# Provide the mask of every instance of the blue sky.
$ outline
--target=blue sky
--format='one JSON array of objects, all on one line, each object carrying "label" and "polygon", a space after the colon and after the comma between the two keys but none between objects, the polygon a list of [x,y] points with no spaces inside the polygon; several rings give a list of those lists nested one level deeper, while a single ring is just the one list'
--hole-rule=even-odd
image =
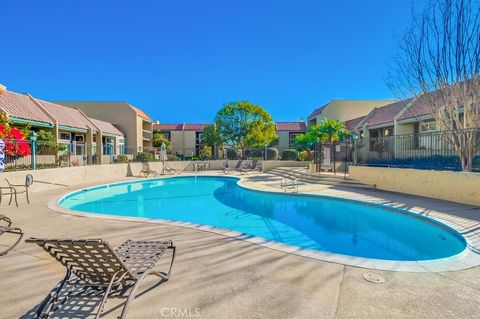
[{"label": "blue sky", "polygon": [[333,99],[383,99],[393,97],[384,82],[389,60],[398,49],[398,39],[410,22],[411,2],[406,0],[290,1],[273,0],[145,1],[86,1],[27,1],[2,1],[0,16],[1,43],[0,52],[0,81],[13,91],[28,92],[37,97],[49,100],[125,100],[143,109],[154,119],[165,123],[182,122],[199,123],[211,121],[224,102],[245,99],[265,107],[278,121],[297,120],[306,116],[315,108]]}]

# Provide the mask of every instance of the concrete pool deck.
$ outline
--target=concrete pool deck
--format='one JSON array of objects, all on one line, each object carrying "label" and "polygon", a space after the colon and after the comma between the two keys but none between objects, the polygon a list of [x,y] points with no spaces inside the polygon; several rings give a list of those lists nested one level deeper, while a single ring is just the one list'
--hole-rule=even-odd
[{"label": "concrete pool deck", "polygon": [[[59,214],[46,207],[51,198],[88,185],[78,185],[61,189],[32,193],[32,204],[28,205],[21,199],[19,208],[2,205],[2,213],[8,216],[25,231],[26,237],[75,238],[103,238],[115,246],[127,239],[173,239],[178,250],[171,280],[150,290],[157,281],[153,278],[147,279],[140,295],[131,306],[129,318],[150,318],[175,317],[181,311],[187,311],[190,317],[209,318],[443,318],[477,318],[480,311],[480,267],[450,272],[415,273],[372,270],[310,259],[263,247],[217,234],[193,229],[168,225],[88,218]],[[29,318],[33,309],[64,276],[63,268],[37,246],[23,243],[8,255],[0,258],[0,318]],[[346,197],[400,206],[429,215],[438,214],[464,226],[464,234],[477,235],[480,231],[480,208],[425,198],[368,189],[317,185],[300,185],[300,192]],[[278,191],[279,178],[266,174],[245,176],[245,185]],[[69,318],[85,318],[95,306],[73,300],[58,315]],[[109,300],[106,306],[106,318],[119,316],[121,300]],[[369,283],[361,276],[366,272],[373,272],[384,277],[387,281],[382,284]],[[166,265],[169,258],[165,259],[160,265]]]}]

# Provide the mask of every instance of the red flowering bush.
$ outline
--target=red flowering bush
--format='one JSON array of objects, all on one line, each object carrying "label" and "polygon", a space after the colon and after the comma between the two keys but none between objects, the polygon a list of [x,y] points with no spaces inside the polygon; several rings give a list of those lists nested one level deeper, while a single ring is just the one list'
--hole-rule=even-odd
[{"label": "red flowering bush", "polygon": [[26,138],[23,132],[16,128],[12,128],[8,125],[0,124],[0,138],[4,140],[5,146],[4,151],[6,155],[22,157],[27,156],[31,154],[30,146],[30,142],[24,138]]}]

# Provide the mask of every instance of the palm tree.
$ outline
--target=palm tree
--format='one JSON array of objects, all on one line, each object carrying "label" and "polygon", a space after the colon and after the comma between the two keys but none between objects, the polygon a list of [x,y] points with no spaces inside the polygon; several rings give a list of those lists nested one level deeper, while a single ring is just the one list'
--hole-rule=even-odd
[{"label": "palm tree", "polygon": [[318,125],[313,126],[311,129],[320,139],[322,142],[333,143],[337,142],[341,140],[349,134],[345,127],[344,123],[336,119],[330,119],[326,118]]},{"label": "palm tree", "polygon": [[306,150],[312,161],[313,159],[313,155],[311,151],[311,148],[316,141],[317,141],[317,137],[310,131],[306,132],[306,133],[296,136],[294,142],[296,147],[300,150]]}]

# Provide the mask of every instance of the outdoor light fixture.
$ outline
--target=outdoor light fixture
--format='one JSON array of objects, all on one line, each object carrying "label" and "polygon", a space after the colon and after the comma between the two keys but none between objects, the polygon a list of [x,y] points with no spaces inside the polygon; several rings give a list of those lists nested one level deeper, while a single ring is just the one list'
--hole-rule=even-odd
[{"label": "outdoor light fixture", "polygon": [[32,141],[36,141],[37,139],[38,134],[34,131],[31,131],[29,135],[30,140]]}]

